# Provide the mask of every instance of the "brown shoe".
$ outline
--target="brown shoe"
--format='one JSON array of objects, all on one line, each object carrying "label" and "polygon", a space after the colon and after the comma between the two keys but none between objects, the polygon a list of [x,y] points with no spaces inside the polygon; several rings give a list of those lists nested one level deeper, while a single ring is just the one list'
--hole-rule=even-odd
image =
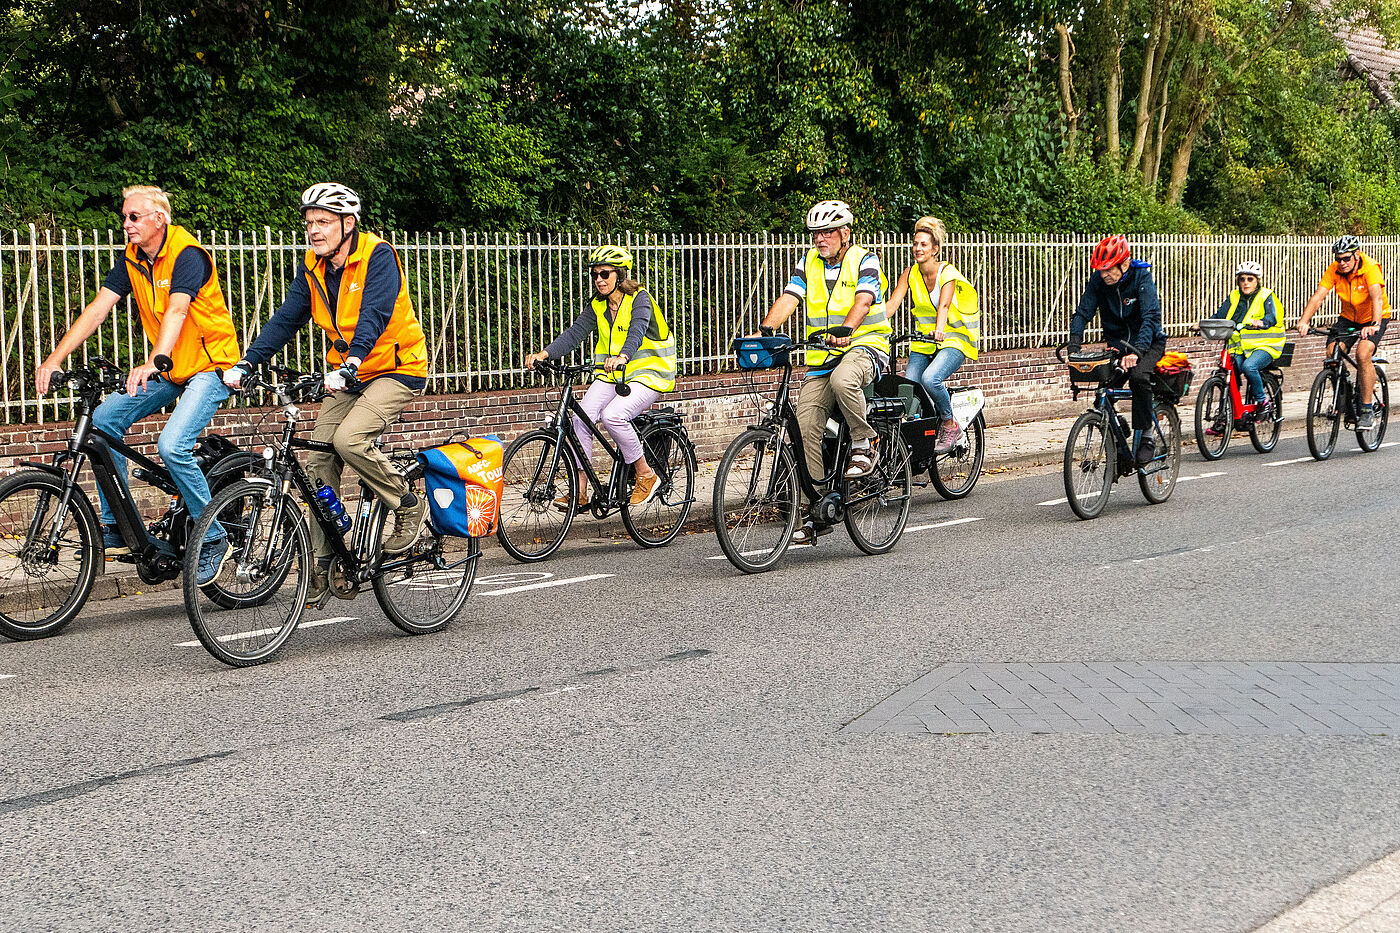
[{"label": "brown shoe", "polygon": [[417,540],[423,525],[427,503],[423,497],[415,495],[414,502],[408,505],[402,504],[394,510],[395,524],[394,533],[382,543],[385,554],[396,555],[408,551]]},{"label": "brown shoe", "polygon": [[637,479],[629,501],[629,508],[637,508],[650,502],[659,490],[659,474],[654,473],[647,477],[641,477]]},{"label": "brown shoe", "polygon": [[[588,496],[588,489],[585,487],[580,494],[577,507],[578,511],[582,512],[590,507],[591,500]],[[555,499],[553,503],[555,508],[562,512],[568,512],[570,499],[568,495],[564,495]]]}]

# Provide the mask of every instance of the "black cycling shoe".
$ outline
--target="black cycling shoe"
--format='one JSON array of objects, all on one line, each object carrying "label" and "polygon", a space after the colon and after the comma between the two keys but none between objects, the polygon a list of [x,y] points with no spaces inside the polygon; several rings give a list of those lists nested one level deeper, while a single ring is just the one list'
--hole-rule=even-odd
[{"label": "black cycling shoe", "polygon": [[1152,438],[1148,437],[1144,437],[1141,441],[1137,450],[1135,459],[1136,465],[1140,468],[1145,467],[1151,463],[1155,456],[1155,444]]}]

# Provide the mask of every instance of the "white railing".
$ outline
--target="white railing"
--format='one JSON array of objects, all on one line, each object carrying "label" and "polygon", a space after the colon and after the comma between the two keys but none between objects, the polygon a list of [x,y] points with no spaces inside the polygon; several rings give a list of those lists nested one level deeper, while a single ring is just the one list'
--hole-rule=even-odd
[{"label": "white railing", "polygon": [[[571,235],[466,234],[454,233],[393,234],[417,312],[425,328],[432,357],[429,391],[439,393],[510,387],[532,381],[518,370],[522,354],[542,347],[573,320],[588,296],[583,257],[600,238]],[[797,235],[616,235],[637,255],[639,275],[676,330],[682,374],[714,372],[730,365],[729,341],[752,329],[785,284],[809,240]],[[0,232],[0,401],[8,423],[67,417],[70,399],[34,397],[33,370],[120,259],[124,241],[116,231]],[[1097,236],[953,235],[946,254],[973,282],[981,294],[983,345],[987,350],[1052,345],[1062,339],[1088,273],[1088,257]],[[1291,322],[1296,319],[1330,257],[1330,238],[1277,238],[1148,236],[1132,238],[1135,255],[1153,262],[1170,335],[1185,335],[1199,318],[1213,312],[1232,286],[1232,270],[1243,259],[1260,261]],[[297,233],[258,231],[195,233],[212,254],[234,319],[246,343],[275,309],[298,268],[305,249]],[[83,352],[128,364],[149,351],[133,304],[120,305]],[[880,253],[892,284],[910,260],[907,234],[874,233],[857,238]],[[310,368],[325,350],[324,339],[308,330],[283,355],[294,363]],[[1400,259],[1400,237],[1368,239],[1362,247],[1389,269]]]}]

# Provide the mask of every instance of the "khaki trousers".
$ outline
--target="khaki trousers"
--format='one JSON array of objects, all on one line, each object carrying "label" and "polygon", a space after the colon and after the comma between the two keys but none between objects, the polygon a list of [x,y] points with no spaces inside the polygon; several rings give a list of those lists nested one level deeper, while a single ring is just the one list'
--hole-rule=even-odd
[{"label": "khaki trousers", "polygon": [[876,433],[867,420],[864,387],[874,382],[879,372],[878,365],[871,354],[862,349],[853,349],[846,352],[834,369],[823,375],[808,374],[803,381],[795,407],[803,442],[804,455],[809,472],[815,482],[823,475],[822,442],[825,425],[834,407],[839,406],[844,415],[853,442],[875,437]]},{"label": "khaki trousers", "polygon": [[[332,443],[335,454],[311,450],[306,457],[307,473],[313,486],[319,481],[332,488],[343,501],[340,487],[344,466],[348,464],[388,507],[396,508],[409,486],[383,452],[373,447],[373,443],[402,412],[415,396],[414,390],[391,378],[381,377],[369,382],[359,394],[343,391],[334,393],[323,402],[311,436],[313,440]],[[333,555],[330,546],[318,524],[312,521],[309,529],[314,555],[320,559]]]}]

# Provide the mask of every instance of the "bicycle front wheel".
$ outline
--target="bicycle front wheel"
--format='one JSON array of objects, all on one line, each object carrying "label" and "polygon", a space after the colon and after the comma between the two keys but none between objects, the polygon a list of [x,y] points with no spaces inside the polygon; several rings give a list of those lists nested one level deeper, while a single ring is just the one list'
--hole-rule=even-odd
[{"label": "bicycle front wheel", "polygon": [[1232,437],[1234,415],[1229,383],[1223,375],[1215,374],[1205,380],[1198,394],[1195,407],[1194,428],[1196,442],[1201,455],[1208,461],[1218,460],[1226,452]]},{"label": "bicycle front wheel", "polygon": [[756,427],[743,433],[730,444],[719,464],[713,492],[713,513],[717,538],[725,555],[737,567],[748,574],[770,570],[786,552],[799,518],[800,492],[795,465],[790,450],[780,442],[773,431]]},{"label": "bicycle front wheel", "polygon": [[1388,421],[1388,383],[1383,371],[1377,366],[1376,371],[1376,383],[1373,394],[1374,418],[1373,427],[1367,430],[1357,429],[1356,434],[1359,446],[1363,452],[1372,452],[1379,448],[1384,436]]},{"label": "bicycle front wheel", "polygon": [[[201,644],[217,659],[236,668],[267,662],[279,651],[296,628],[302,616],[310,580],[311,558],[307,528],[297,501],[264,482],[239,481],[217,492],[195,523],[186,553],[183,582],[185,606],[193,629]],[[216,520],[221,524],[232,548],[217,576],[203,587],[197,584],[199,546]]]},{"label": "bicycle front wheel", "polygon": [[1069,505],[1077,517],[1084,520],[1096,518],[1103,510],[1107,502],[1116,472],[1116,441],[1108,434],[1103,414],[1097,410],[1081,414],[1072,427],[1065,448],[1063,471],[1064,486]]},{"label": "bicycle front wheel", "polygon": [[15,640],[36,639],[54,634],[78,616],[92,590],[100,558],[98,522],[81,490],[75,489],[67,505],[61,507],[63,480],[44,471],[28,470],[7,477],[0,485],[0,633]]},{"label": "bicycle front wheel", "polygon": [[912,477],[911,454],[904,440],[898,422],[877,425],[875,468],[866,476],[846,481],[845,499],[846,503],[845,524],[854,543],[867,554],[881,554],[887,552],[897,543],[905,528],[911,503]]},{"label": "bicycle front wheel", "polygon": [[1315,378],[1309,396],[1306,430],[1310,453],[1316,460],[1325,460],[1331,455],[1335,448],[1341,425],[1341,418],[1338,374],[1334,369],[1324,368]]},{"label": "bicycle front wheel", "polygon": [[964,432],[958,444],[949,453],[935,456],[929,475],[936,490],[944,499],[953,500],[965,498],[972,491],[979,479],[985,454],[985,428],[983,416],[980,411]]},{"label": "bicycle front wheel", "polygon": [[568,451],[560,448],[556,434],[545,429],[524,434],[510,445],[503,457],[503,488],[497,536],[499,543],[515,559],[522,562],[532,562],[549,558],[561,545],[578,510],[577,474]]},{"label": "bicycle front wheel", "polygon": [[1270,372],[1262,374],[1266,395],[1271,407],[1270,417],[1261,423],[1257,421],[1251,424],[1249,429],[1252,444],[1259,453],[1271,452],[1277,444],[1281,431],[1282,419],[1282,390],[1280,380]]},{"label": "bicycle front wheel", "polygon": [[1162,447],[1162,453],[1147,466],[1137,472],[1141,491],[1148,501],[1155,504],[1166,501],[1173,492],[1179,473],[1181,454],[1181,443],[1179,417],[1174,406],[1160,402],[1154,406],[1154,417],[1156,424],[1154,441]]},{"label": "bicycle front wheel", "polygon": [[621,511],[623,523],[630,536],[642,547],[661,547],[674,539],[684,526],[693,505],[696,465],[693,449],[684,428],[674,424],[653,425],[641,438],[645,458],[657,473],[659,486],[650,501],[636,508],[625,504]]}]

